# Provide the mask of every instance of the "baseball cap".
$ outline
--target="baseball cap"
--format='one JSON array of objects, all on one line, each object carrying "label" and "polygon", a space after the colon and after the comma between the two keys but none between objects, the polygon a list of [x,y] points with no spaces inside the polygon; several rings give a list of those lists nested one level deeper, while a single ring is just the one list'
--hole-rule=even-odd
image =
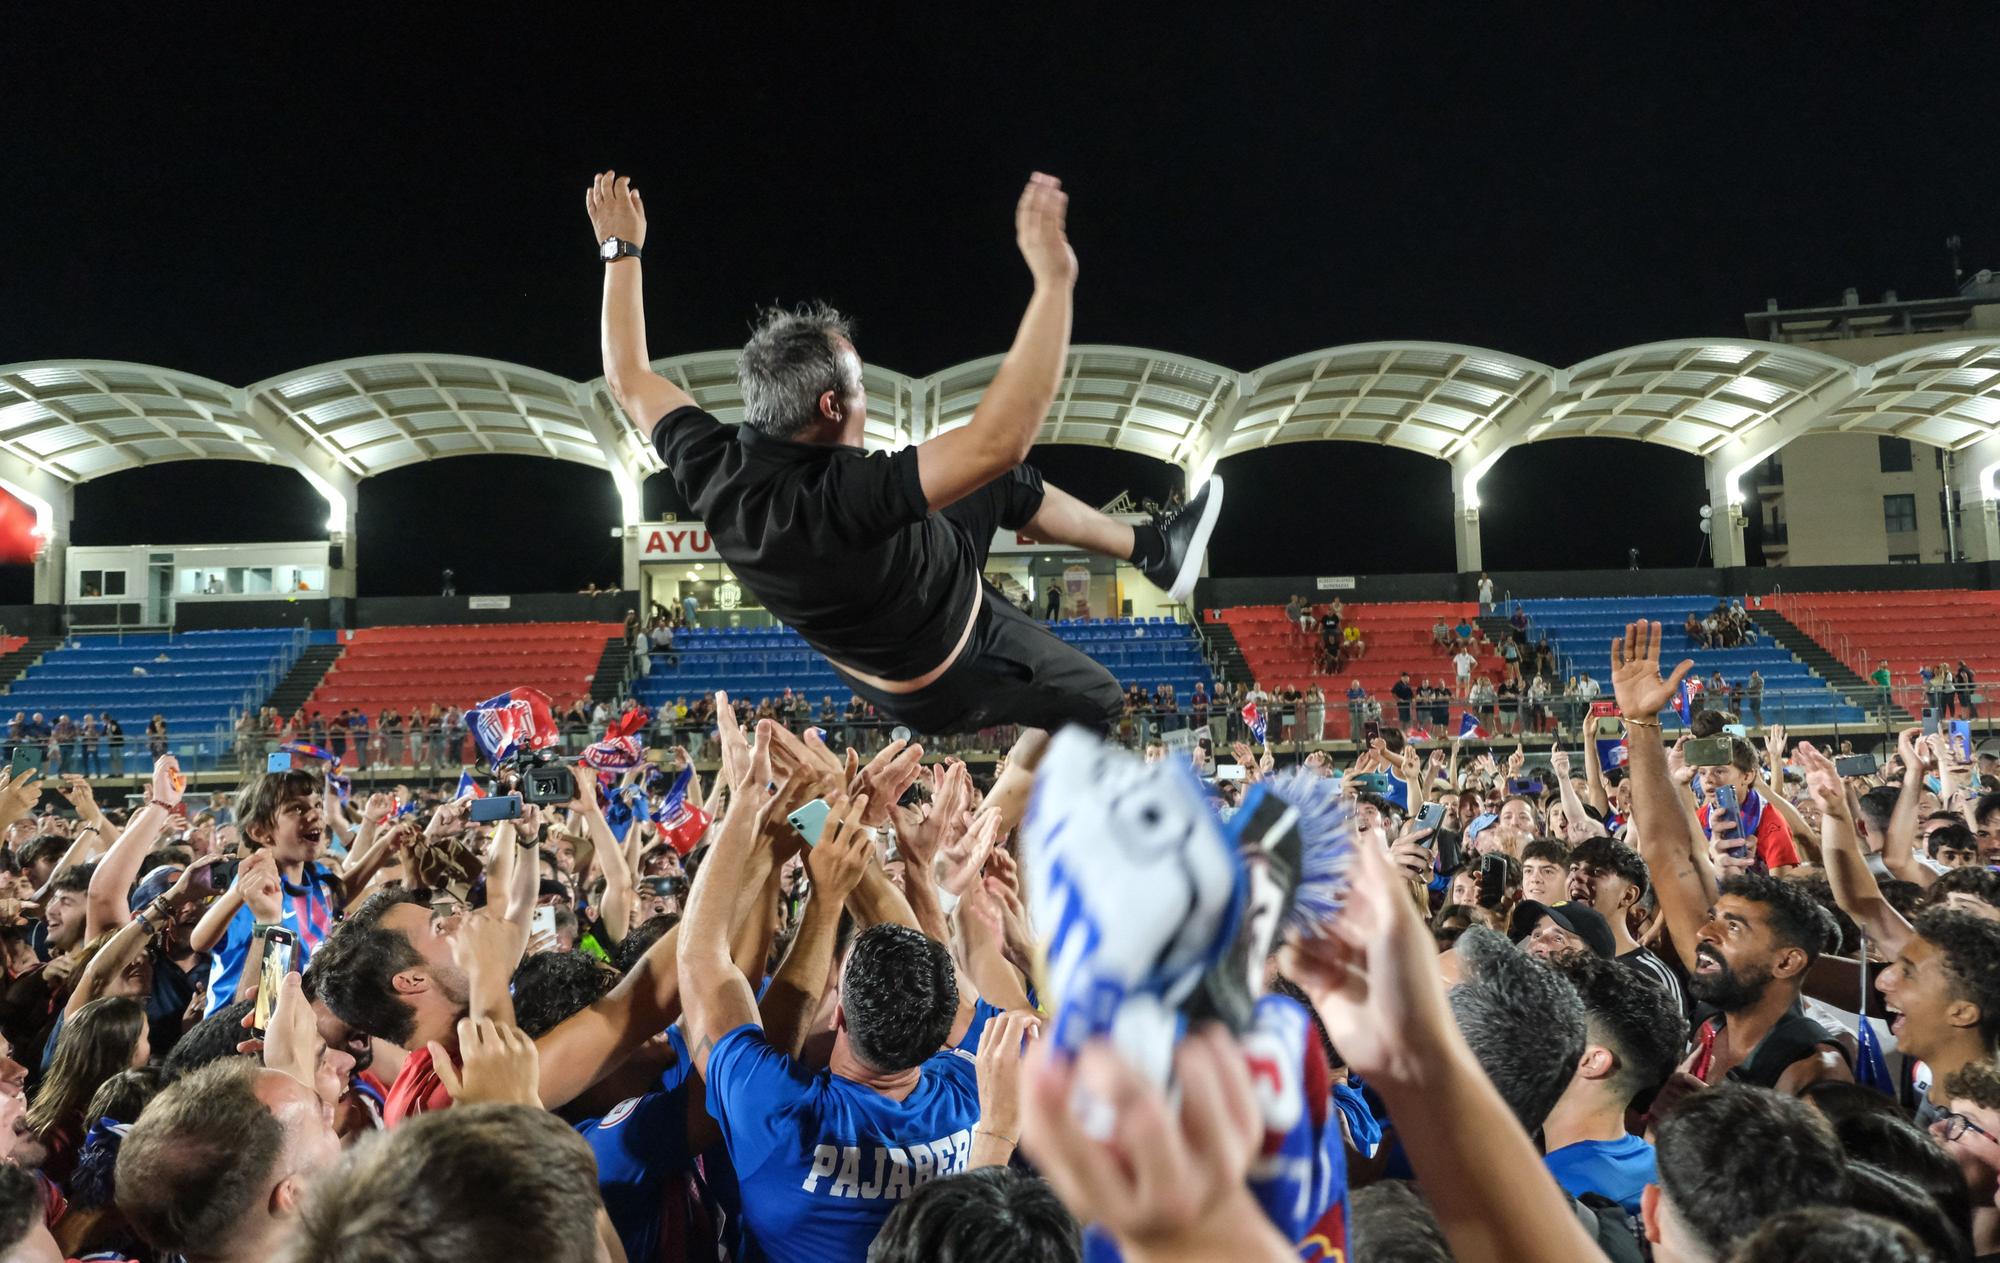
[{"label": "baseball cap", "polygon": [[1515,906],[1510,925],[1510,938],[1518,943],[1525,939],[1542,917],[1546,916],[1567,932],[1577,935],[1594,954],[1607,960],[1616,956],[1615,937],[1606,919],[1592,907],[1578,902],[1564,902],[1546,905],[1532,900],[1523,900]]}]

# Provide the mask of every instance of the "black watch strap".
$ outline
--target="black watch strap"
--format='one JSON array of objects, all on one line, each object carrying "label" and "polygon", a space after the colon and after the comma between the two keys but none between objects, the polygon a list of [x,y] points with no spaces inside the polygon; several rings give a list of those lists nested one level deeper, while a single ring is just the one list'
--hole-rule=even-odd
[{"label": "black watch strap", "polygon": [[601,261],[608,262],[624,257],[640,258],[642,255],[641,246],[613,235],[600,244],[599,255]]}]

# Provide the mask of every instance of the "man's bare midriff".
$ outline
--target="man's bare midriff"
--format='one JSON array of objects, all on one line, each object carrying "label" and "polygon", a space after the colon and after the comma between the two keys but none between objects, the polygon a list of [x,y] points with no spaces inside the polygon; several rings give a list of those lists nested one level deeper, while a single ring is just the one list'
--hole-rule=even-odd
[{"label": "man's bare midriff", "polygon": [[984,599],[983,587],[976,587],[974,600],[959,639],[945,659],[933,669],[913,679],[898,681],[884,679],[856,669],[844,663],[834,661],[834,665],[855,679],[885,693],[903,695],[916,692],[935,682],[956,662],[968,644]]}]

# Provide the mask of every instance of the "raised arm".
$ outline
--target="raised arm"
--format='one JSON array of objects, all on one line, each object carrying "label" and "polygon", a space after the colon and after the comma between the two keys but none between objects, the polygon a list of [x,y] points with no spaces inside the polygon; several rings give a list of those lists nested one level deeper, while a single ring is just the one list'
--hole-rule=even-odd
[{"label": "raised arm", "polygon": [[[610,946],[622,942],[629,929],[636,893],[637,857],[629,857],[610,829],[594,790],[585,786],[572,806],[572,821],[581,820],[590,839],[605,883],[600,917],[603,935]],[[631,833],[638,833],[636,823]]]},{"label": "raised arm", "polygon": [[[629,419],[649,441],[659,421],[678,408],[691,405],[694,401],[678,386],[651,370],[645,331],[641,266],[638,255],[624,255],[605,263],[601,332],[602,361],[609,390]],[[586,195],[586,206],[598,245],[615,236],[637,247],[644,244],[647,228],[643,202],[629,179],[609,170],[596,176]]]},{"label": "raised arm", "polygon": [[[1470,1263],[1534,1263],[1593,1258],[1598,1252],[1534,1145],[1475,1057],[1451,1016],[1431,937],[1383,852],[1364,847],[1357,851],[1353,886],[1344,910],[1323,940],[1294,942],[1281,957],[1283,972],[1305,991],[1343,1055],[1385,1099],[1411,1164],[1431,1201],[1454,1258]],[[1041,1118],[1031,1117],[1030,1136],[1038,1137]],[[1227,1249],[1211,1251],[1210,1257],[1227,1257]]]},{"label": "raised arm", "polygon": [[1847,793],[1832,759],[1802,740],[1795,752],[1806,774],[1808,788],[1822,808],[1823,850],[1826,874],[1837,904],[1880,949],[1886,959],[1894,959],[1913,934],[1909,922],[1883,897],[1877,879],[1868,868],[1850,810]]},{"label": "raised arm", "polygon": [[171,809],[180,802],[182,785],[177,762],[170,753],[156,762],[151,787],[151,800],[134,815],[94,871],[86,895],[86,939],[94,939],[100,934],[126,924],[131,917],[126,898],[137,877],[138,868],[162,830]]},{"label": "raised arm", "polygon": [[[731,956],[733,915],[744,882],[745,868],[762,829],[762,811],[753,811],[741,796],[733,804],[694,883],[682,926],[687,932],[677,961],[685,1029],[695,1070],[705,1074],[709,1052],[717,1040],[735,1028],[761,1022],[751,984]],[[740,785],[774,785],[767,729],[775,726],[767,721],[761,728],[746,779]]]},{"label": "raised arm", "polygon": [[[1926,763],[1919,730],[1912,728],[1898,735],[1904,773],[1903,783],[1885,829],[1882,847],[1884,865],[1895,877],[1927,887],[1935,881],[1937,874],[1916,858],[1916,838],[1921,797]],[[1940,783],[1942,788],[1947,773],[1940,761]]]},{"label": "raised arm", "polygon": [[921,486],[930,509],[942,510],[1025,461],[1060,386],[1069,342],[1077,264],[1065,232],[1067,197],[1057,179],[1036,172],[1023,191],[1016,212],[1017,242],[1034,278],[1034,291],[1011,348],[987,387],[968,424],[921,444],[917,458]]},{"label": "raised arm", "polygon": [[[770,1045],[796,1058],[807,1034],[806,1023],[826,992],[840,916],[847,897],[873,863],[874,842],[870,832],[857,824],[830,830],[826,839],[807,852],[806,862],[813,879],[812,891],[797,936],[758,1006]],[[830,801],[830,822],[859,818],[842,797]]]},{"label": "raised arm", "polygon": [[1697,931],[1705,920],[1712,900],[1696,863],[1695,852],[1703,841],[1693,829],[1684,801],[1686,796],[1669,773],[1658,713],[1670,700],[1694,662],[1684,659],[1665,680],[1660,675],[1661,625],[1641,622],[1628,625],[1623,638],[1612,640],[1613,685],[1627,725],[1633,812],[1641,851],[1655,887],[1658,902],[1683,963],[1692,971]]}]

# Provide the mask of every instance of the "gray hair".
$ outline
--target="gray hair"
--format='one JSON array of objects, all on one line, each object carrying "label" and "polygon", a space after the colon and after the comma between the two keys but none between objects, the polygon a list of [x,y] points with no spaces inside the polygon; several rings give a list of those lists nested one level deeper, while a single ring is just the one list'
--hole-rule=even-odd
[{"label": "gray hair", "polygon": [[793,309],[771,308],[761,312],[737,364],[737,379],[744,403],[744,422],[770,438],[793,438],[811,427],[817,418],[819,398],[829,390],[844,398],[861,388],[858,370],[851,373],[835,339],[852,340],[851,323],[838,310],[816,301]]},{"label": "gray hair", "polygon": [[1543,962],[1523,952],[1502,935],[1482,927],[1469,928],[1453,946],[1463,965],[1464,980],[1447,993],[1456,1022],[1488,1077],[1524,1127],[1531,1133],[1540,1127],[1572,1079],[1585,1048],[1587,1033],[1583,1003],[1569,982]]},{"label": "gray hair", "polygon": [[1353,1190],[1349,1211],[1350,1254],[1355,1259],[1366,1259],[1373,1263],[1453,1263],[1453,1255],[1429,1204],[1407,1181],[1384,1180]]}]

